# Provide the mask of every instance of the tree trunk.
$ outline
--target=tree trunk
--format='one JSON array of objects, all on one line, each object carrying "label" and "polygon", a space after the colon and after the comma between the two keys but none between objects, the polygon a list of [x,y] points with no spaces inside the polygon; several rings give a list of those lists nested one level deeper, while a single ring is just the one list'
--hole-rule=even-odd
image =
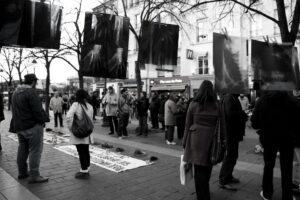
[{"label": "tree trunk", "polygon": [[18,68],[18,75],[20,84],[22,84],[22,75],[20,70]]},{"label": "tree trunk", "polygon": [[11,86],[12,84],[12,80],[11,77],[8,83],[8,108],[9,112],[11,109],[12,95],[13,91],[10,90],[12,90]]},{"label": "tree trunk", "polygon": [[83,77],[81,73],[81,69],[79,69],[78,73],[79,83],[79,87],[80,89],[84,89],[84,82]]},{"label": "tree trunk", "polygon": [[[137,98],[140,99],[142,90],[142,85],[141,74],[140,70],[141,66],[140,58],[140,54],[138,54],[137,65],[136,63],[135,69],[137,84]],[[139,46],[140,48],[140,43]]]},{"label": "tree trunk", "polygon": [[45,110],[48,115],[49,115],[49,109],[50,99],[49,95],[50,83],[50,63],[48,62],[46,62],[46,67],[45,65],[47,73],[46,80],[46,89],[45,96],[46,94],[45,99]]}]

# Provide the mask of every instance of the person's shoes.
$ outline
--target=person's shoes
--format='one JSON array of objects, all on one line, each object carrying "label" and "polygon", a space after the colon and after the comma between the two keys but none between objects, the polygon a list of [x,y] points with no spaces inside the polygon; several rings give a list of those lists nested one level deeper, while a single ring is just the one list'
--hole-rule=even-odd
[{"label": "person's shoes", "polygon": [[263,195],[263,190],[262,192],[261,190],[260,195],[263,200],[271,200],[267,198]]},{"label": "person's shoes", "polygon": [[23,175],[18,175],[18,179],[21,180],[28,178],[30,176],[27,174]]},{"label": "person's shoes", "polygon": [[82,172],[78,172],[75,174],[75,178],[78,179],[88,179],[89,177],[89,172],[86,173]]},{"label": "person's shoes", "polygon": [[146,153],[138,149],[136,151],[135,149],[134,156],[145,156],[146,154]]},{"label": "person's shoes", "polygon": [[123,136],[119,136],[118,139],[122,140],[123,138]]},{"label": "person's shoes", "polygon": [[166,139],[166,144],[169,145],[176,145],[176,143],[175,142],[171,142],[167,140]]},{"label": "person's shoes", "polygon": [[28,178],[28,182],[29,184],[40,183],[48,182],[49,178],[46,178],[41,176],[38,176],[34,177],[30,177]]},{"label": "person's shoes", "polygon": [[240,180],[238,178],[232,177],[232,179],[228,182],[233,183],[240,183]]},{"label": "person's shoes", "polygon": [[219,182],[219,186],[220,188],[232,191],[237,191],[237,188],[236,188],[229,184],[220,184]]},{"label": "person's shoes", "polygon": [[113,135],[115,134],[111,132],[109,133],[107,134],[109,135]]},{"label": "person's shoes", "polygon": [[0,153],[2,150],[2,145],[0,143]]}]

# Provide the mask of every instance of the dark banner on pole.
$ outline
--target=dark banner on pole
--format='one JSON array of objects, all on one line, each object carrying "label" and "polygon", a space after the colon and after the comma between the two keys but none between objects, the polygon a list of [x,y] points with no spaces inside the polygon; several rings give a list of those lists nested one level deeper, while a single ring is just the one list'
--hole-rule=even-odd
[{"label": "dark banner on pole", "polygon": [[142,21],[142,27],[141,42],[139,48],[139,56],[141,65],[150,64],[160,66],[167,65],[171,66],[177,65],[178,47],[179,29],[178,25],[165,24],[146,21]]},{"label": "dark banner on pole", "polygon": [[300,90],[300,79],[298,55],[296,47],[291,44],[271,44],[264,42],[252,40],[252,66],[254,73],[254,78],[259,84],[261,90],[272,90],[283,91]]},{"label": "dark banner on pole", "polygon": [[128,45],[129,35],[129,18],[126,18],[113,15],[105,14],[100,14],[86,13],[85,17],[84,36],[84,43],[82,51],[82,59],[83,65],[82,72],[84,76],[111,78],[124,79],[126,78],[127,70]]},{"label": "dark banner on pole", "polygon": [[215,77],[215,87],[217,92],[221,93],[232,93],[234,94],[249,93],[248,73],[247,60],[247,40],[242,38],[236,37],[226,36],[221,34],[213,33],[213,61]]},{"label": "dark banner on pole", "polygon": [[[0,6],[3,11],[10,13],[14,13],[13,17],[9,18],[0,15],[0,43],[9,46],[18,46],[32,48],[59,49],[60,43],[61,29],[62,7],[39,2],[29,1],[16,0],[9,3],[5,3],[4,7]],[[13,14],[8,14],[9,16]]]}]

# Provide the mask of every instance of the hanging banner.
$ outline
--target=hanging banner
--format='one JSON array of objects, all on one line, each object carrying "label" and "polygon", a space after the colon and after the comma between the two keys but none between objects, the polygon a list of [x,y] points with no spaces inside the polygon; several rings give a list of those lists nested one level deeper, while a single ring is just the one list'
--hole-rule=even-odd
[{"label": "hanging banner", "polygon": [[283,91],[300,90],[300,79],[298,55],[296,47],[291,44],[267,44],[269,43],[253,40],[252,41],[252,62],[252,66],[254,73],[254,78],[256,82],[258,82],[261,90],[272,90]]},{"label": "hanging banner", "polygon": [[172,66],[177,66],[178,49],[179,27],[178,25],[165,24],[146,21],[142,22],[141,42],[139,48],[139,55],[140,61],[142,65],[148,64],[157,65],[159,68],[164,69],[163,65]]},{"label": "hanging banner", "polygon": [[84,36],[84,42],[82,52],[82,59],[83,65],[82,72],[84,76],[111,78],[124,79],[126,78],[127,70],[128,45],[129,35],[129,18],[120,17],[115,15],[103,14],[86,13],[85,17]]},{"label": "hanging banner", "polygon": [[215,87],[217,92],[221,93],[230,93],[234,94],[249,93],[248,73],[247,60],[247,40],[242,38],[222,35],[224,34],[213,33],[213,61],[215,77]]}]

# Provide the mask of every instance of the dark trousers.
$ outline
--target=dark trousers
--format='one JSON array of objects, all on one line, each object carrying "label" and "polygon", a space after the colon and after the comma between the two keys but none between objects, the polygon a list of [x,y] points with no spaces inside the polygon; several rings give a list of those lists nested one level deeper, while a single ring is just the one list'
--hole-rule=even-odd
[{"label": "dark trousers", "polygon": [[175,126],[166,126],[167,129],[165,138],[170,142],[172,142],[174,138],[174,132]]},{"label": "dark trousers", "polygon": [[228,184],[233,177],[233,171],[236,164],[238,158],[239,142],[240,141],[227,141],[227,148],[226,152],[222,165],[219,176],[219,183],[222,184]]},{"label": "dark trousers", "polygon": [[95,106],[93,106],[93,119],[95,120],[97,118],[95,118],[97,114],[97,107]]},{"label": "dark trousers", "polygon": [[265,165],[264,168],[263,181],[262,185],[263,191],[265,197],[270,199],[272,198],[273,190],[273,171],[275,164],[276,159],[276,155],[279,150],[280,154],[280,159],[281,175],[282,195],[282,199],[285,200],[291,200],[293,199],[292,190],[292,180],[293,160],[294,152],[293,145],[277,145],[273,143],[274,144],[263,145],[264,149],[264,153],[263,153]]},{"label": "dark trousers", "polygon": [[177,137],[178,139],[182,139],[184,134],[185,124],[185,116],[181,115],[183,116],[181,116],[176,119],[177,129]]},{"label": "dark trousers", "polygon": [[148,135],[148,127],[147,120],[148,116],[146,115],[144,116],[139,116],[139,122],[140,130],[139,135],[140,135],[144,134],[145,136]]},{"label": "dark trousers", "polygon": [[60,127],[64,126],[63,125],[62,113],[56,113],[58,112],[54,113],[55,127],[59,126],[58,125],[57,121],[59,117]]},{"label": "dark trousers", "polygon": [[118,136],[128,136],[127,129],[128,124],[129,120],[129,113],[123,113],[120,115],[119,122],[119,127]]},{"label": "dark trousers", "polygon": [[197,196],[197,200],[210,200],[209,179],[210,180],[211,175],[212,171],[212,166],[204,166],[194,165],[194,170],[195,174],[194,175],[196,192]]},{"label": "dark trousers", "polygon": [[83,170],[87,170],[90,166],[90,157],[89,148],[89,144],[77,144],[76,146],[79,157],[80,162],[81,166],[82,171]]},{"label": "dark trousers", "polygon": [[156,111],[150,111],[152,126],[154,128],[159,128],[158,119],[158,112]]},{"label": "dark trousers", "polygon": [[115,130],[117,134],[118,130],[117,132],[118,128],[118,121],[116,116],[107,116],[109,122],[110,130],[111,133],[114,134],[114,130]]},{"label": "dark trousers", "polygon": [[[39,170],[40,163],[42,151],[43,151],[43,126],[39,124],[38,124],[33,127],[29,129],[22,131],[18,132],[18,136],[19,144],[17,156],[17,163],[18,167],[19,175],[24,176],[28,174],[30,175],[28,176],[35,177],[40,175]],[[28,173],[28,169],[27,160],[29,157],[29,173]]]}]

